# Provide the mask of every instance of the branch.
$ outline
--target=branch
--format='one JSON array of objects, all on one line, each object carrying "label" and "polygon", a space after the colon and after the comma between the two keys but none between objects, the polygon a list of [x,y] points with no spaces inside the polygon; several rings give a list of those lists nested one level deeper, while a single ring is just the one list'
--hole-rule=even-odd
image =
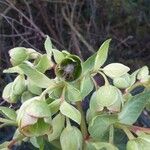
[{"label": "branch", "polygon": [[88,49],[90,52],[95,53],[94,49],[92,48],[84,38],[79,32],[79,31],[76,30],[76,29],[71,22],[67,17],[64,11],[64,9],[62,9],[62,14],[64,18],[72,30],[82,42]]}]

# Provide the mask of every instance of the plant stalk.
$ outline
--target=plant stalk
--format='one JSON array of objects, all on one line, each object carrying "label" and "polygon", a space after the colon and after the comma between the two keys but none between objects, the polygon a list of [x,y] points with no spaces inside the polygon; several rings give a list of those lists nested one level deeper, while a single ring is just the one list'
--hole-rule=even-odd
[{"label": "plant stalk", "polygon": [[86,123],[85,115],[82,108],[82,102],[78,101],[79,102],[76,102],[77,109],[80,111],[81,115],[81,122],[80,126],[82,134],[84,139],[83,150],[85,149],[85,140],[86,140],[88,136],[88,132],[87,128]]},{"label": "plant stalk", "polygon": [[109,143],[113,144],[114,140],[114,129],[113,125],[110,126],[109,137]]}]

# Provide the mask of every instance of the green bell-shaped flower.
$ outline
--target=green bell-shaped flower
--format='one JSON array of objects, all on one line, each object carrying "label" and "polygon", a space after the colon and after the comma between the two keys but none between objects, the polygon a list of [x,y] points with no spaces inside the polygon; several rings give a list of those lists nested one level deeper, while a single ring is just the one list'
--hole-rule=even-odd
[{"label": "green bell-shaped flower", "polygon": [[71,82],[79,78],[81,74],[82,71],[81,60],[79,59],[80,58],[74,55],[68,55],[67,57],[60,62],[60,64],[57,64],[55,71],[56,75],[60,78],[64,79],[66,81]]},{"label": "green bell-shaped flower", "polygon": [[97,92],[96,95],[96,101],[98,108],[99,111],[102,111],[104,107],[105,107],[110,110],[113,111],[119,111],[122,103],[122,95],[121,91],[114,86],[110,85],[105,85],[101,87],[100,87]]},{"label": "green bell-shaped flower", "polygon": [[62,132],[60,137],[60,141],[62,149],[63,150],[82,150],[82,146],[83,138],[81,132],[77,127],[73,126],[67,126]]},{"label": "green bell-shaped flower", "polygon": [[52,128],[51,123],[51,112],[47,104],[44,100],[40,100],[39,97],[35,97],[31,99],[24,102],[20,108],[17,115],[17,119],[19,130],[20,132],[26,136],[30,137],[37,136],[41,136],[50,133]]}]

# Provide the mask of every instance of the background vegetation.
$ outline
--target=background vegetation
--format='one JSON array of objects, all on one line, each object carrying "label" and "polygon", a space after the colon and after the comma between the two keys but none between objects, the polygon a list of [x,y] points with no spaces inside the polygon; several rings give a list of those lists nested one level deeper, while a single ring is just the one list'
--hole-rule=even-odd
[{"label": "background vegetation", "polygon": [[[109,63],[114,61],[123,63],[131,68],[133,71],[138,68],[144,65],[148,65],[150,67],[150,17],[150,0],[0,0],[0,71],[0,94],[3,88],[8,82],[12,81],[13,76],[2,74],[2,70],[10,66],[9,62],[8,51],[12,48],[18,46],[31,47],[39,51],[44,51],[43,45],[46,33],[50,36],[53,43],[59,50],[67,50],[80,56],[84,60],[98,49],[102,42],[108,38],[112,38],[109,56]],[[150,122],[146,121],[149,117],[148,112],[144,111],[138,123],[142,126],[150,126]],[[0,133],[1,136],[3,134],[2,140],[6,137],[8,139],[12,136],[4,133],[10,133],[8,129],[4,129]],[[0,105],[6,105],[2,99],[0,99]]]}]

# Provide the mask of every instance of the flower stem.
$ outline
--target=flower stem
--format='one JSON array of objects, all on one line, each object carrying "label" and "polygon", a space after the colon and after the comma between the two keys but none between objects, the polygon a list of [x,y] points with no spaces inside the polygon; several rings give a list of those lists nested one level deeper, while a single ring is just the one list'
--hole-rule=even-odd
[{"label": "flower stem", "polygon": [[143,85],[141,82],[137,82],[130,87],[126,89],[126,93],[129,93],[136,88],[140,86],[144,86]]},{"label": "flower stem", "polygon": [[109,143],[113,144],[114,138],[114,129],[113,125],[110,126],[109,137]]},{"label": "flower stem", "polygon": [[99,71],[98,70],[99,75],[100,73],[104,79],[105,83],[105,85],[109,85],[109,82],[106,76],[103,72]]},{"label": "flower stem", "polygon": [[116,127],[121,129],[126,133],[127,137],[131,140],[135,138],[134,135],[133,135],[128,127],[129,126],[127,126],[123,124],[115,124]]},{"label": "flower stem", "polygon": [[80,126],[81,130],[84,140],[83,146],[83,150],[85,149],[85,140],[86,140],[88,136],[88,132],[87,128],[86,123],[85,115],[82,108],[82,102],[78,101],[79,102],[76,102],[77,109],[80,111],[81,115],[81,122]]}]

